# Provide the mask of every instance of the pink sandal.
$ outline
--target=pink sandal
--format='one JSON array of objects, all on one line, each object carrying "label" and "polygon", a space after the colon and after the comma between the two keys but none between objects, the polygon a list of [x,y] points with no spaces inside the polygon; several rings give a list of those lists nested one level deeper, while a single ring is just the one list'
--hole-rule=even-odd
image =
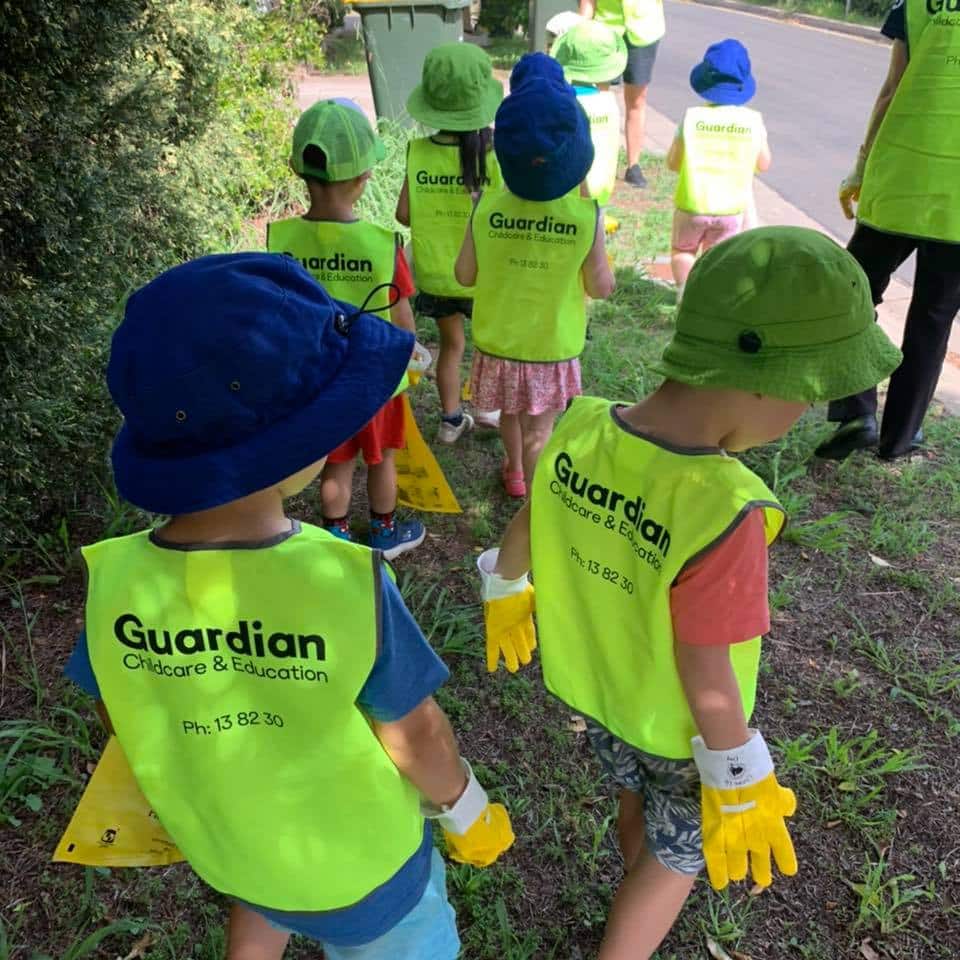
[{"label": "pink sandal", "polygon": [[501,469],[502,482],[504,489],[508,496],[515,498],[526,498],[527,491],[523,471],[508,471],[508,461],[503,461]]}]

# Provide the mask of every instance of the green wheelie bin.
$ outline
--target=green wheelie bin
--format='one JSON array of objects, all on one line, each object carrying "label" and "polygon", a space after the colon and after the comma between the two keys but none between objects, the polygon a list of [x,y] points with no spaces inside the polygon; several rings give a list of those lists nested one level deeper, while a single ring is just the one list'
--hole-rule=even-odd
[{"label": "green wheelie bin", "polygon": [[463,9],[469,6],[469,0],[407,0],[403,3],[386,0],[353,0],[352,6],[360,14],[370,82],[377,117],[410,123],[405,111],[406,100],[413,89],[420,81],[422,64],[427,53],[438,44],[463,41]]}]

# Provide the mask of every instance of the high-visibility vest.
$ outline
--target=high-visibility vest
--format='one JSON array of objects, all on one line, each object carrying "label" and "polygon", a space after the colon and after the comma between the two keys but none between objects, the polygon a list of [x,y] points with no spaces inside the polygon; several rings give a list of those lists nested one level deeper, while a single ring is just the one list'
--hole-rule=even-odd
[{"label": "high-visibility vest", "polygon": [[[697,732],[676,667],[670,603],[670,588],[685,567],[727,535],[748,509],[763,507],[768,543],[773,541],[784,525],[783,509],[762,481],[739,461],[720,452],[680,453],[637,435],[615,420],[613,404],[601,398],[579,397],[571,403],[540,456],[533,481],[531,532],[532,570],[536,582],[538,630],[544,678],[548,689],[578,713],[596,720],[624,742],[653,755],[678,759],[692,756],[690,740]],[[760,652],[760,637],[730,646],[730,655],[747,718],[753,710]]]},{"label": "high-visibility vest", "polygon": [[578,357],[584,347],[586,328],[585,293],[581,269],[595,239],[598,210],[596,202],[575,192],[549,202],[525,201],[505,189],[483,193],[471,218],[478,270],[474,296],[472,331],[475,346],[484,353],[507,359],[536,362],[561,361]]},{"label": "high-visibility vest", "polygon": [[906,0],[905,14],[910,58],[872,145],[865,168],[857,212],[858,220],[881,231],[960,244],[960,6],[956,0]]},{"label": "high-visibility vest", "polygon": [[[322,284],[331,296],[360,308],[375,287],[393,282],[399,240],[398,235],[378,225],[359,221],[345,222],[308,220],[302,217],[295,217],[267,224],[267,246],[269,251],[293,256]],[[392,300],[389,291],[384,289],[367,307],[380,307]],[[395,395],[406,389],[410,383],[405,372]]]},{"label": "high-visibility vest", "polygon": [[665,33],[665,20],[662,0],[597,0],[594,19],[606,24],[628,40],[633,46],[647,46],[662,38]]},{"label": "high-visibility vest", "polygon": [[585,179],[591,196],[601,206],[606,206],[609,202],[615,187],[620,148],[620,111],[615,95],[609,90],[590,90],[585,92],[578,92],[577,97],[589,119],[591,137],[595,152],[594,161]]},{"label": "high-visibility vest", "polygon": [[683,159],[675,196],[675,204],[678,209],[692,213],[718,216],[741,213],[747,207],[758,156],[763,144],[764,127],[760,113],[744,106],[706,106],[689,108],[682,121]]},{"label": "high-visibility vest", "polygon": [[202,879],[224,894],[280,910],[323,912],[355,904],[392,877],[420,846],[424,825],[416,789],[399,774],[355,702],[375,662],[379,643],[377,610],[384,567],[379,554],[304,523],[299,532],[273,546],[257,549],[172,549],[156,545],[147,531],[98,543],[83,550],[88,570],[86,634],[93,671],[119,741],[139,785],[167,832]]},{"label": "high-visibility vest", "polygon": [[[473,290],[458,283],[454,274],[454,267],[461,248],[473,208],[473,199],[464,187],[458,144],[437,143],[429,137],[410,142],[407,158],[407,177],[414,262],[416,269],[418,289],[433,296],[466,299],[473,298]],[[486,182],[480,186],[482,190],[499,189],[502,179],[495,154],[491,149],[486,156]]]}]

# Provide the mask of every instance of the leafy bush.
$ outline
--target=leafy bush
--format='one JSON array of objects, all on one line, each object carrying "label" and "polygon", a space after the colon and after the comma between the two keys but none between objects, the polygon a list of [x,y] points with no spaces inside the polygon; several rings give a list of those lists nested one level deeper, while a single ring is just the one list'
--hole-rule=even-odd
[{"label": "leafy bush", "polygon": [[491,37],[503,37],[513,35],[518,28],[526,29],[528,24],[528,0],[483,0],[478,21],[478,26],[488,31]]},{"label": "leafy bush", "polygon": [[289,0],[267,14],[237,0],[99,0],[95,3],[61,3],[54,0],[3,1],[0,19],[0,135],[11,148],[0,170],[0,440],[0,544],[23,545],[66,511],[85,504],[106,476],[106,449],[118,422],[104,384],[105,357],[127,293],[162,269],[195,255],[230,248],[241,234],[242,223],[284,179],[292,105],[289,65],[304,59],[319,62],[322,33],[314,20],[296,16],[306,4]]}]

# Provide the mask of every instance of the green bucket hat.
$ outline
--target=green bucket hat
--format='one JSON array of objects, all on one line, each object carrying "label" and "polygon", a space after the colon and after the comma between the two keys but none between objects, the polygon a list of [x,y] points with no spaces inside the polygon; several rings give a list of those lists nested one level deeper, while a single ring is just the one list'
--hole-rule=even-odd
[{"label": "green bucket hat", "polygon": [[744,232],[712,248],[695,264],[685,287],[674,334],[661,359],[652,369],[669,379],[698,387],[742,390],[803,403],[836,399],[863,391],[889,376],[903,357],[876,322],[867,278],[853,256],[822,233],[800,227],[767,227]]},{"label": "green bucket hat", "polygon": [[481,48],[469,43],[450,43],[437,46],[428,53],[422,66],[422,82],[411,92],[405,108],[411,117],[434,129],[461,132],[479,130],[490,125],[503,98],[502,83],[493,76],[491,62],[488,56]]},{"label": "green bucket hat", "polygon": [[607,25],[594,20],[583,20],[561,35],[552,46],[550,53],[563,67],[568,83],[606,83],[615,80],[623,74],[627,61],[627,49],[623,38]]},{"label": "green bucket hat", "polygon": [[[291,165],[298,175],[332,182],[352,179],[366,172],[385,157],[386,150],[382,141],[376,134],[361,107],[352,100],[337,98],[317,102],[302,114],[295,127],[292,146]],[[304,162],[304,151],[311,146],[321,149],[327,159],[325,168],[314,167]]]}]

